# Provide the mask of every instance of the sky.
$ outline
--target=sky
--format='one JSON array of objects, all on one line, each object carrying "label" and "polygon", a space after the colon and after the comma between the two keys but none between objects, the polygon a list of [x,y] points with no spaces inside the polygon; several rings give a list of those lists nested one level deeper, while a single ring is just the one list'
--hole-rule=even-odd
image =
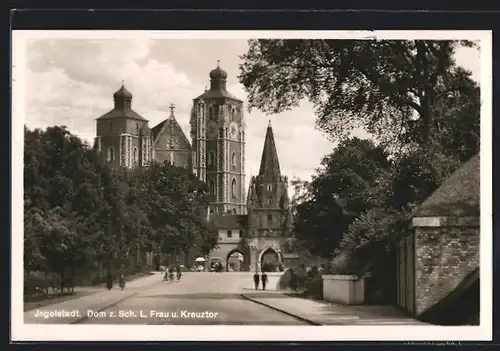
[{"label": "sky", "polygon": [[[92,143],[95,134],[95,119],[113,108],[113,93],[120,88],[122,81],[133,95],[132,108],[148,120],[150,129],[169,116],[169,104],[176,104],[175,116],[189,139],[189,117],[193,98],[203,93],[205,86],[209,86],[209,72],[220,62],[220,66],[228,73],[227,86],[231,93],[244,101],[246,97],[243,87],[237,79],[240,56],[247,51],[247,40],[237,39],[29,39],[26,44],[25,90],[26,124],[29,128],[44,128],[55,125],[65,125],[73,133]],[[331,152],[335,145],[322,133],[315,129],[315,118],[312,105],[305,101],[298,108],[276,115],[268,116],[256,110],[244,113],[247,127],[246,160],[247,187],[250,176],[258,173],[266,129],[271,118],[282,173],[290,178],[309,179],[319,165],[323,156]],[[480,81],[480,54],[478,49],[460,48],[456,54],[456,60],[459,65],[471,71],[473,79]],[[368,137],[360,131],[359,137]]]}]

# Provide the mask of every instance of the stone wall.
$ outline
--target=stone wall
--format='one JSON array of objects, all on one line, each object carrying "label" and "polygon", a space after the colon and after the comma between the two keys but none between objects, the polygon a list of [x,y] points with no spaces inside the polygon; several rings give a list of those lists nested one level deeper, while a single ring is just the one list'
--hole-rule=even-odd
[{"label": "stone wall", "polygon": [[417,316],[424,312],[444,298],[455,289],[468,274],[479,267],[479,227],[452,226],[430,227],[415,227],[415,283],[416,288],[415,295],[415,312]]}]

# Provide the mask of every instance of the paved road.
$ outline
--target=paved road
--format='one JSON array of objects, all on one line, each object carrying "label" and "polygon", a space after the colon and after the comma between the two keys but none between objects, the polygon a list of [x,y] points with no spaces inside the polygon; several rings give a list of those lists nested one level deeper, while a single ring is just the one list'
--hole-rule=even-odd
[{"label": "paved road", "polygon": [[[113,324],[188,325],[306,325],[306,323],[290,316],[242,298],[240,293],[252,293],[252,273],[184,273],[181,282],[162,282],[146,289],[138,294],[109,308],[86,319],[78,324]],[[274,288],[276,284],[272,276],[270,283],[270,288]],[[274,295],[270,291],[268,295]]]}]

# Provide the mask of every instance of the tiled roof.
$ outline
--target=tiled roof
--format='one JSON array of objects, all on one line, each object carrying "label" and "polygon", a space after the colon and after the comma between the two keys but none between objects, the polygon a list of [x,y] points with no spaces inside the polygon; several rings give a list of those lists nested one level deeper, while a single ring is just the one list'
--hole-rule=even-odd
[{"label": "tiled roof", "polygon": [[480,158],[479,154],[472,158],[456,171],[432,194],[425,200],[415,212],[414,217],[471,217],[480,215]]},{"label": "tiled roof", "polygon": [[242,101],[230,93],[225,89],[216,89],[212,90],[208,90],[201,95],[194,99],[195,100],[203,99],[220,98],[226,98],[238,101]]},{"label": "tiled roof", "polygon": [[114,109],[110,111],[98,118],[96,119],[99,120],[105,120],[123,118],[127,118],[139,120],[143,121],[147,121],[147,120],[138,114],[138,113],[131,109],[126,109],[114,108]]}]

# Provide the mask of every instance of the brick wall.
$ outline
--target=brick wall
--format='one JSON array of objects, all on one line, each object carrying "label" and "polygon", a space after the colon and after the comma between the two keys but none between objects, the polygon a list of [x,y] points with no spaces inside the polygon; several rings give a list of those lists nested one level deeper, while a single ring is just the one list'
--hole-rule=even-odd
[{"label": "brick wall", "polygon": [[417,317],[452,292],[468,273],[479,267],[479,227],[450,227],[415,227],[415,254],[416,262],[415,266],[416,280],[415,304]]}]

